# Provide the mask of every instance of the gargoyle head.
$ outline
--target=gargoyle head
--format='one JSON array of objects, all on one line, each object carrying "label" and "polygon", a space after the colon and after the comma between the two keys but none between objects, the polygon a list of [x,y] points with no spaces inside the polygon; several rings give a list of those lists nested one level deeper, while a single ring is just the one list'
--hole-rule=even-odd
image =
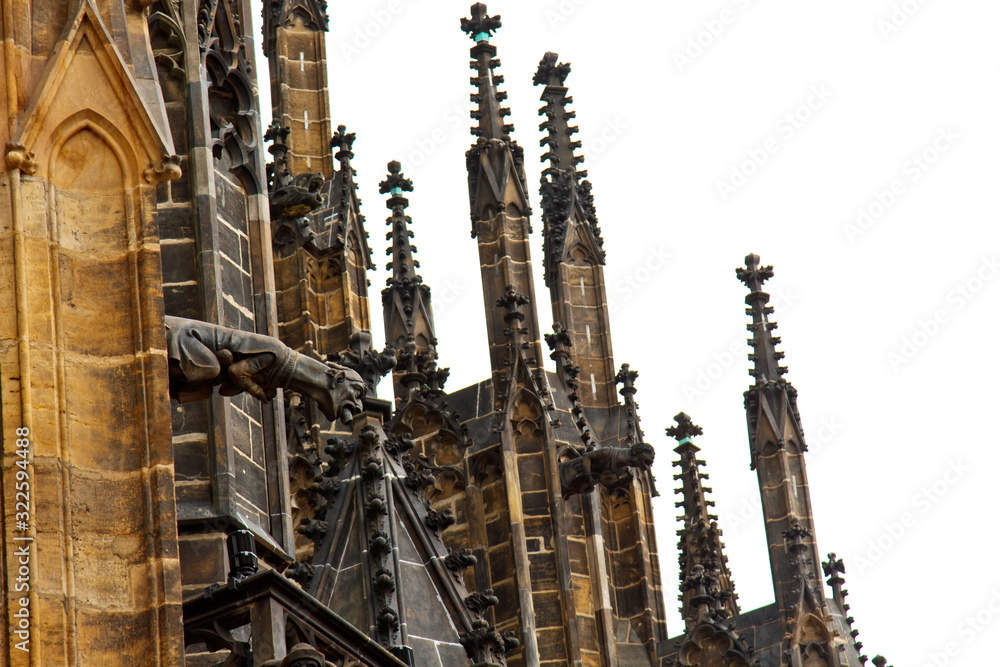
[{"label": "gargoyle head", "polygon": [[326,374],[330,398],[330,404],[320,406],[327,418],[334,422],[339,417],[345,425],[349,425],[356,415],[364,409],[361,400],[367,393],[367,387],[358,373],[353,370],[331,362],[325,362],[328,367]]},{"label": "gargoyle head", "polygon": [[633,445],[630,449],[630,464],[643,470],[649,470],[654,462],[655,456],[655,451],[653,447],[646,443],[640,442]]}]

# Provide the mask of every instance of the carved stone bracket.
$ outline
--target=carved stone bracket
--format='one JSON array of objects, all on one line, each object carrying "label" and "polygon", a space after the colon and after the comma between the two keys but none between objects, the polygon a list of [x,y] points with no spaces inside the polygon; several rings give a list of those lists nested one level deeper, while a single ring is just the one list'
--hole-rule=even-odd
[{"label": "carved stone bracket", "polygon": [[165,156],[161,161],[151,165],[144,170],[144,177],[148,183],[155,183],[179,179],[182,174],[180,163],[180,156],[175,155]]},{"label": "carved stone bracket", "polygon": [[34,174],[38,168],[34,153],[26,149],[25,145],[14,143],[7,143],[5,149],[5,158],[6,164],[9,169],[19,169],[29,175]]}]

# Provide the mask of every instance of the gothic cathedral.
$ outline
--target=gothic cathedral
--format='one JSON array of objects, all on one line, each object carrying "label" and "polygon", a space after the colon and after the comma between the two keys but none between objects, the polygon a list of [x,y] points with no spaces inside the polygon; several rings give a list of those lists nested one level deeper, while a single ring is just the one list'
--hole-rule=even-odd
[{"label": "gothic cathedral", "polygon": [[[614,360],[604,272],[605,252],[567,87],[570,65],[545,52],[532,81],[540,90],[542,263],[555,328],[541,331],[529,249],[532,185],[506,109],[497,43],[501,20],[479,2],[455,25],[470,37],[472,141],[466,157],[472,244],[478,248],[491,375],[472,387],[446,388],[449,370],[440,366],[430,285],[422,282],[412,240],[422,227],[406,213],[415,186],[394,160],[382,178],[389,277],[380,295],[386,348],[373,348],[368,273],[375,265],[357,190],[359,175],[352,166],[354,134],[333,122],[325,46],[326,0],[264,0],[262,49],[268,62],[254,62],[260,2],[236,0],[2,0],[5,171],[0,176],[0,423],[3,435],[2,663],[11,665],[247,667],[393,666],[859,667],[865,663],[845,598],[843,564],[832,554],[824,560],[815,536],[795,389],[784,379],[765,283],[774,272],[751,253],[735,274],[745,285],[752,381],[745,397],[751,467],[759,478],[775,602],[755,610],[740,609],[695,441],[702,429],[681,412],[665,435],[675,440],[680,586],[663,583],[652,512],[654,457],[670,456],[663,437],[648,443],[639,424],[636,371]],[[267,71],[273,105],[266,123],[255,93]],[[684,625],[668,629],[664,608],[677,591]],[[378,382],[391,384],[393,402],[377,398]]]}]

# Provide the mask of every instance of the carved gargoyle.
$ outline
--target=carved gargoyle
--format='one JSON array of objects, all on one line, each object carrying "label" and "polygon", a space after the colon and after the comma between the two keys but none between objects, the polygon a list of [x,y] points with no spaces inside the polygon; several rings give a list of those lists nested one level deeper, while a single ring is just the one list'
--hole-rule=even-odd
[{"label": "carved gargoyle", "polygon": [[264,402],[273,399],[278,388],[293,391],[312,398],[326,417],[334,423],[339,417],[348,425],[363,408],[360,400],[367,392],[366,385],[355,371],[333,363],[320,361],[298,353],[273,337],[220,326],[200,321],[167,316],[165,320],[170,380],[170,396],[183,403],[208,398],[217,385],[222,396],[232,396],[245,391]]},{"label": "carved gargoyle", "polygon": [[320,252],[314,243],[316,235],[311,228],[307,215],[324,204],[320,190],[324,182],[322,174],[314,173],[304,173],[297,175],[286,184],[276,185],[269,198],[274,243],[278,246],[291,244],[297,247],[303,247],[312,252]]},{"label": "carved gargoyle", "polygon": [[381,353],[372,348],[371,334],[366,332],[353,333],[349,342],[351,348],[340,353],[334,353],[327,356],[328,361],[336,364],[340,364],[357,372],[367,386],[370,396],[375,396],[375,390],[380,379],[391,371],[396,365],[397,361],[394,348],[389,344]]},{"label": "carved gargoyle", "polygon": [[583,452],[580,457],[559,463],[559,474],[564,498],[592,491],[598,483],[610,489],[628,479],[633,468],[648,470],[654,461],[655,453],[653,447],[641,442],[629,447],[600,447]]}]

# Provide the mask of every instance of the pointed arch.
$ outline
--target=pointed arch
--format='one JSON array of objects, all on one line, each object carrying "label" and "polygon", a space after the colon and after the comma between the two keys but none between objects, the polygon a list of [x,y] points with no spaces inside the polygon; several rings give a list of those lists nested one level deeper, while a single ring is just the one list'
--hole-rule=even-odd
[{"label": "pointed arch", "polygon": [[101,114],[89,108],[80,110],[66,118],[53,129],[51,141],[52,145],[47,173],[51,175],[54,182],[57,177],[56,168],[64,147],[71,140],[80,132],[92,132],[113,153],[122,172],[124,188],[131,188],[139,183],[141,170],[136,153],[129,149],[130,145],[129,141],[113,123]]}]

